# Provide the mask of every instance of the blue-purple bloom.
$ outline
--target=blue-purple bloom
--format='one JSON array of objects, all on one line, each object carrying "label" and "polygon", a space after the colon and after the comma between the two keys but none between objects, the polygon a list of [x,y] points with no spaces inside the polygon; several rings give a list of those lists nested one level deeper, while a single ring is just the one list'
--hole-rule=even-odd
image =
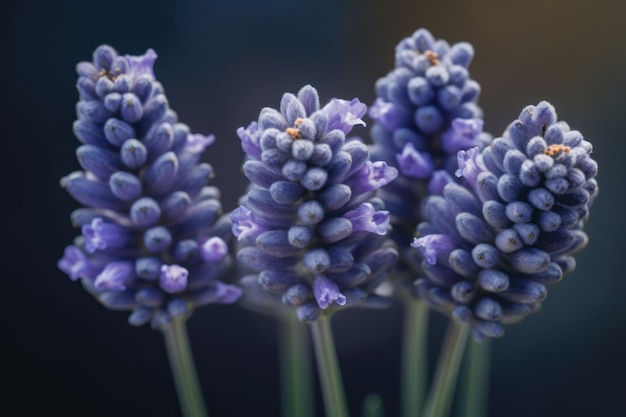
[{"label": "blue-purple bloom", "polygon": [[[380,159],[399,170],[399,178],[379,193],[391,214],[392,236],[400,248],[404,248],[411,242],[416,225],[421,221],[420,204],[430,194],[439,194],[446,183],[454,181],[453,175],[456,168],[456,154],[459,150],[485,146],[492,138],[483,131],[482,111],[476,104],[480,90],[480,85],[469,77],[468,68],[474,53],[472,46],[464,41],[450,46],[446,41],[434,38],[427,29],[419,29],[412,35],[404,39],[395,47],[395,68],[376,82],[377,99],[370,109],[369,115],[375,120],[371,133],[374,144],[371,150],[373,158]],[[419,269],[410,268],[404,272],[412,280]],[[401,252],[401,261],[406,260]]]},{"label": "blue-purple bloom", "polygon": [[83,169],[62,179],[61,184],[78,201],[87,207],[76,210],[72,215],[73,223],[81,228],[82,234],[67,248],[58,266],[74,280],[80,279],[87,290],[108,308],[132,311],[128,321],[135,326],[150,322],[157,328],[173,315],[188,317],[196,306],[215,302],[232,303],[240,296],[240,289],[219,281],[232,264],[225,240],[229,234],[230,219],[221,213],[218,189],[206,185],[213,171],[209,164],[199,162],[200,154],[214,141],[214,137],[191,133],[186,125],[179,123],[176,113],[170,109],[161,84],[154,77],[153,66],[157,56],[151,49],[141,56],[121,56],[109,46],[100,46],[94,51],[93,62],[82,62],[77,65],[79,98],[74,133],[83,144],[77,149],[78,159]]},{"label": "blue-purple bloom", "polygon": [[415,238],[412,246],[420,250],[423,276],[415,282],[419,294],[433,306],[449,314],[459,322],[470,323],[475,339],[503,336],[502,324],[516,321],[537,310],[547,295],[546,285],[556,282],[575,268],[574,253],[586,245],[588,238],[582,230],[591,204],[599,191],[596,180],[597,164],[591,157],[592,145],[564,122],[558,122],[554,108],[546,101],[526,107],[503,135],[481,151],[477,148],[458,152],[458,175],[463,177],[463,185],[449,183],[443,189],[442,195],[430,195],[423,207],[424,221],[418,227],[419,238]]},{"label": "blue-purple bloom", "polygon": [[374,193],[397,176],[397,170],[385,163],[370,161],[368,148],[359,138],[345,138],[355,125],[364,124],[361,119],[367,107],[356,99],[350,101],[335,99],[321,109],[317,92],[312,86],[304,86],[296,96],[288,93],[283,96],[279,110],[263,108],[258,121],[238,130],[243,149],[247,156],[243,169],[251,184],[249,191],[241,200],[240,205],[231,215],[233,233],[241,241],[237,257],[241,264],[253,272],[242,280],[249,286],[253,281],[268,292],[280,296],[284,305],[296,307],[298,316],[303,321],[315,321],[323,310],[377,301],[376,290],[397,258],[397,253],[386,237],[389,226],[389,214]]}]

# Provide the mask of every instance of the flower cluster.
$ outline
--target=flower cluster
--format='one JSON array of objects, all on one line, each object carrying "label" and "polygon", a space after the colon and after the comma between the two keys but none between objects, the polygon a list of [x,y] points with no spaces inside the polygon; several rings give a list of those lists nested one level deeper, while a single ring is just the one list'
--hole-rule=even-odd
[{"label": "flower cluster", "polygon": [[240,262],[255,272],[247,280],[252,279],[270,293],[279,294],[284,304],[297,307],[297,316],[304,321],[315,321],[324,309],[377,300],[376,290],[397,258],[397,252],[386,240],[389,223],[389,213],[383,210],[383,201],[375,197],[375,191],[395,178],[398,171],[384,162],[370,162],[368,147],[358,138],[345,138],[355,124],[363,124],[361,119],[367,107],[356,99],[349,101],[334,99],[321,109],[317,91],[312,86],[304,86],[297,95],[284,94],[279,110],[263,108],[258,121],[237,130],[247,159],[242,167],[252,186],[231,215],[233,232],[242,243],[237,255]]},{"label": "flower cluster", "polygon": [[435,307],[450,313],[457,321],[470,323],[475,338],[498,337],[503,334],[502,323],[516,321],[538,309],[547,292],[545,285],[557,282],[575,267],[573,253],[585,246],[588,239],[582,230],[590,206],[598,191],[596,179],[597,164],[590,156],[592,145],[564,122],[558,122],[554,108],[546,101],[526,107],[503,135],[481,151],[476,148],[459,152],[457,174],[465,179],[466,186],[450,183],[444,187],[442,195],[429,196],[423,208],[423,217],[427,220],[418,226],[418,235],[412,245],[420,250],[423,260],[420,264],[425,276],[415,281],[419,294]]},{"label": "flower cluster", "polygon": [[170,109],[162,85],[154,78],[153,67],[157,54],[151,49],[141,56],[120,56],[110,46],[100,46],[93,53],[93,62],[82,62],[77,65],[79,97],[74,133],[82,144],[77,150],[77,156],[83,171],[75,172],[62,179],[61,184],[76,200],[87,207],[76,210],[72,215],[73,222],[83,233],[68,247],[58,266],[74,280],[81,279],[83,286],[108,308],[132,311],[128,321],[135,326],[150,322],[157,328],[173,316],[189,316],[195,306],[214,302],[231,303],[240,296],[239,288],[219,282],[219,278],[229,269],[232,262],[225,239],[229,232],[229,221],[221,212],[218,189],[206,185],[213,169],[207,163],[199,163],[199,156],[215,137],[192,134],[187,126],[178,122],[176,113]]},{"label": "flower cluster", "polygon": [[411,36],[404,39],[397,45],[395,53],[396,67],[376,83],[377,99],[368,113],[376,121],[371,131],[373,142],[372,155],[398,168],[400,173],[398,179],[380,192],[392,216],[393,237],[400,247],[406,247],[411,240],[416,226],[421,219],[420,212],[421,202],[430,194],[439,194],[446,184],[453,181],[457,151],[485,145],[492,139],[483,132],[482,110],[475,104],[481,88],[477,82],[469,78],[468,67],[473,57],[473,47],[464,41],[450,46],[445,40],[436,40],[427,29],[419,29]]}]

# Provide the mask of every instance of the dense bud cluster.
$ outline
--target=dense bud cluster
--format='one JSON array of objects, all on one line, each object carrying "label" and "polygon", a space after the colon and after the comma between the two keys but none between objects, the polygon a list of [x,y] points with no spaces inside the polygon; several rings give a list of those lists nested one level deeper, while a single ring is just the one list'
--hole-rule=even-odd
[{"label": "dense bud cluster", "polygon": [[80,279],[86,289],[108,308],[132,311],[128,321],[135,326],[150,322],[157,327],[174,315],[189,316],[195,306],[215,302],[233,302],[240,296],[240,289],[218,281],[232,263],[225,240],[229,232],[228,218],[222,217],[218,189],[206,185],[213,171],[209,164],[199,162],[200,155],[215,137],[192,134],[187,126],[178,122],[176,113],[170,109],[162,85],[155,79],[153,69],[156,54],[150,49],[142,56],[121,56],[110,46],[101,46],[93,53],[93,62],[82,62],[77,65],[79,98],[74,133],[82,144],[76,151],[82,169],[63,178],[61,184],[77,201],[88,207],[76,210],[72,215],[73,222],[83,232],[66,250],[58,266],[74,280]]}]

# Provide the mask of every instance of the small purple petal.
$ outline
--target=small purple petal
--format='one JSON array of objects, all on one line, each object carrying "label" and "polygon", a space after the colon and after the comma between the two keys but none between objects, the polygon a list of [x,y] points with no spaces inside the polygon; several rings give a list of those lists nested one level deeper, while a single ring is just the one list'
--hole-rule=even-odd
[{"label": "small purple petal", "polygon": [[215,136],[213,134],[206,136],[199,134],[189,134],[186,141],[185,147],[188,151],[195,154],[199,154],[203,152],[207,146],[213,144],[215,140]]},{"label": "small purple petal", "polygon": [[64,272],[74,281],[83,277],[82,273],[89,268],[87,257],[85,255],[80,249],[72,245],[70,245],[65,248],[63,257],[58,261],[57,266]]},{"label": "small purple petal", "polygon": [[162,265],[161,270],[159,283],[161,288],[165,291],[171,293],[175,293],[182,292],[186,288],[188,280],[188,270],[185,268],[175,264],[173,265]]},{"label": "small purple petal", "polygon": [[370,107],[369,116],[377,122],[383,125],[387,130],[392,131],[406,124],[409,119],[410,121],[410,114],[403,108],[391,102],[387,102],[380,98],[377,98],[373,105]]},{"label": "small purple petal", "polygon": [[420,250],[423,254],[429,264],[433,265],[437,263],[437,259],[444,259],[448,258],[451,252],[456,248],[453,240],[450,236],[441,234],[432,234],[419,238],[415,238],[413,242],[409,245]]},{"label": "small purple petal", "polygon": [[428,152],[421,152],[415,149],[414,145],[410,143],[405,144],[401,154],[396,154],[396,158],[400,168],[400,170],[404,175],[417,178],[426,178],[432,174],[434,167],[433,160]]},{"label": "small purple petal", "polygon": [[101,290],[108,290],[121,291],[126,289],[126,283],[132,279],[135,275],[133,262],[128,261],[118,261],[114,262],[110,262],[96,278],[94,284],[96,289]]},{"label": "small purple petal", "polygon": [[346,185],[350,186],[353,196],[381,188],[395,179],[398,175],[398,170],[395,168],[389,165],[384,161],[370,162],[372,161],[366,161],[365,165],[348,179],[346,181]]},{"label": "small purple petal", "polygon": [[339,305],[346,305],[346,298],[339,290],[336,284],[327,278],[322,276],[316,276],[313,285],[313,290],[317,303],[321,309],[325,309],[334,302]]},{"label": "small purple petal", "polygon": [[226,256],[228,252],[228,247],[225,241],[219,237],[210,237],[205,243],[201,245],[200,250],[200,255],[202,259],[208,262],[218,262]]},{"label": "small purple petal", "polygon": [[109,247],[118,247],[123,245],[126,241],[126,233],[122,227],[109,223],[105,223],[102,218],[98,217],[92,220],[90,224],[84,225],[81,229],[83,235],[85,239],[85,245],[88,252],[92,253],[98,250],[103,250]]},{"label": "small purple petal", "polygon": [[338,129],[342,131],[346,134],[350,132],[354,125],[359,124],[366,126],[365,122],[361,118],[367,111],[367,106],[356,98],[351,101],[340,99],[333,99],[322,109],[328,116],[328,131]]},{"label": "small purple petal", "polygon": [[483,130],[484,121],[478,118],[466,119],[456,118],[451,122],[451,127],[442,134],[442,148],[448,153],[452,153],[457,151],[474,147],[477,145],[477,139]]},{"label": "small purple petal", "polygon": [[240,206],[231,213],[230,216],[232,223],[231,229],[233,234],[240,240],[250,237],[254,238],[268,229],[265,226],[258,222],[251,210],[243,206]]},{"label": "small purple petal", "polygon": [[138,56],[134,56],[126,55],[129,65],[129,73],[135,77],[139,77],[140,75],[147,74],[154,78],[155,76],[153,70],[154,63],[157,59],[157,55],[155,51],[150,48],[142,55]]},{"label": "small purple petal", "polygon": [[251,122],[247,128],[240,127],[237,131],[237,135],[238,135],[241,141],[241,145],[244,152],[248,155],[258,160],[262,159],[261,158],[261,147],[260,147],[258,135],[254,134],[258,132],[258,126],[257,122]]},{"label": "small purple petal", "polygon": [[479,157],[480,153],[478,146],[467,150],[460,150],[457,155],[457,159],[459,168],[454,174],[458,177],[464,177],[476,191],[477,178],[480,173],[488,170],[487,169]]},{"label": "small purple petal", "polygon": [[371,203],[362,203],[357,209],[346,212],[344,217],[351,221],[353,226],[352,230],[355,232],[360,231],[365,231],[375,233],[379,235],[383,235],[387,233],[390,218],[389,211],[376,211]]}]

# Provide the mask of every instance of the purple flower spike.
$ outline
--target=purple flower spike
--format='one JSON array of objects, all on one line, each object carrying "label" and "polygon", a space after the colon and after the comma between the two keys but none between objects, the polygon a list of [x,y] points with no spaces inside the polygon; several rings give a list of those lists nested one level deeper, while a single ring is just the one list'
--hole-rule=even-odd
[{"label": "purple flower spike", "polygon": [[72,222],[81,229],[82,235],[74,245],[68,246],[57,266],[74,280],[81,279],[84,286],[107,308],[130,311],[129,322],[133,326],[148,323],[158,329],[174,315],[189,317],[197,306],[212,302],[234,302],[241,292],[233,290],[218,297],[202,297],[198,295],[214,289],[221,278],[229,272],[232,262],[225,239],[229,237],[229,219],[222,214],[218,190],[207,185],[212,173],[211,165],[200,161],[202,154],[216,138],[191,132],[185,124],[179,123],[176,113],[170,108],[162,86],[155,78],[153,68],[157,55],[151,48],[143,56],[121,56],[111,47],[104,45],[95,50],[92,62],[82,62],[77,65],[79,98],[74,133],[82,144],[76,152],[83,171],[75,172],[62,179],[61,184],[80,203],[86,206],[73,213]]},{"label": "purple flower spike", "polygon": [[[545,285],[557,282],[574,269],[575,262],[572,255],[587,244],[588,238],[582,230],[589,214],[589,209],[598,191],[596,179],[597,165],[590,156],[592,146],[566,124],[557,120],[554,108],[544,101],[538,105],[526,107],[501,138],[495,139],[492,145],[481,150],[477,147],[458,151],[458,174],[464,181],[445,185],[440,195],[429,196],[424,205],[425,221],[418,227],[423,236],[413,242],[423,275],[415,283],[418,293],[435,308],[471,326],[474,338],[501,337],[504,333],[503,324],[517,321],[538,309],[548,293]],[[562,180],[562,187],[550,189],[555,180]]]},{"label": "purple flower spike", "polygon": [[161,268],[159,283],[161,288],[168,293],[180,293],[187,287],[189,271],[181,266],[175,264],[173,265],[162,265]]},{"label": "purple flower spike", "polygon": [[328,308],[333,302],[339,305],[346,305],[346,298],[339,290],[336,284],[332,281],[322,276],[316,276],[313,285],[313,292],[318,305],[322,309]]},{"label": "purple flower spike", "polygon": [[[384,280],[397,257],[397,252],[384,237],[389,229],[389,214],[375,192],[396,178],[398,170],[382,161],[370,161],[368,147],[358,138],[345,137],[361,120],[367,107],[356,99],[350,101],[335,99],[321,108],[317,91],[312,86],[305,86],[296,94],[284,93],[279,110],[266,107],[260,113],[258,120],[237,131],[247,158],[242,169],[252,183],[247,194],[240,199],[240,206],[231,213],[232,232],[239,239],[238,262],[255,273],[243,279],[247,288],[255,288],[246,293],[246,301],[262,307],[272,306],[280,311],[292,306],[300,320],[309,322],[317,319],[324,309],[330,309],[330,314],[341,307],[368,303],[379,298],[376,290]],[[375,256],[384,244],[387,256]]]},{"label": "purple flower spike", "polygon": [[[423,221],[422,202],[431,194],[441,194],[446,184],[450,182],[462,182],[454,177],[458,151],[474,147],[482,148],[490,142],[491,136],[482,132],[482,111],[477,104],[480,88],[479,84],[470,78],[468,68],[474,54],[473,48],[466,42],[451,44],[442,39],[436,39],[427,29],[419,29],[410,36],[400,41],[395,50],[395,67],[376,82],[376,98],[370,109],[370,115],[375,121],[371,131],[374,144],[371,151],[373,157],[384,161],[399,170],[399,179],[380,191],[379,197],[384,200],[390,213],[393,230],[392,237],[399,247],[406,247],[413,239],[415,228]],[[403,258],[397,271],[401,272],[400,280],[410,281],[423,274],[418,264]]]}]

